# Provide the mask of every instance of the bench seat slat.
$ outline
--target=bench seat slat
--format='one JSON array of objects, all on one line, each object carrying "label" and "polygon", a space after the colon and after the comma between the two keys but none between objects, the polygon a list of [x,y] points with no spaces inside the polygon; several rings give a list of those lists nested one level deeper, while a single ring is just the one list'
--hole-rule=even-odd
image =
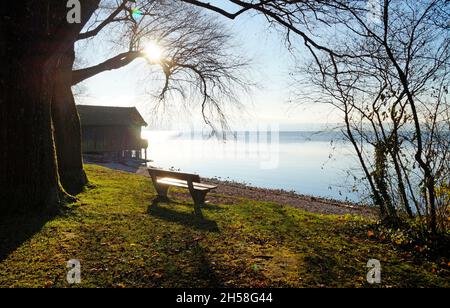
[{"label": "bench seat slat", "polygon": [[[157,180],[158,182],[161,180],[169,182],[184,184],[185,184],[187,185],[187,181],[183,180],[175,179],[176,178],[163,177],[165,178],[160,178]],[[202,187],[210,189],[215,189],[218,187],[215,185],[211,185],[203,183],[193,182],[193,185],[196,187]]]},{"label": "bench seat slat", "polygon": [[194,186],[203,187],[211,190],[213,189],[215,189],[219,186],[212,185],[201,183],[199,183],[193,182]]},{"label": "bench seat slat", "polygon": [[[163,184],[180,187],[184,188],[188,188],[189,187],[187,183],[187,181],[180,180],[169,178],[161,178],[157,180],[158,183]],[[193,182],[193,186],[195,190],[200,190],[205,191],[217,188],[216,186],[208,185],[200,183]]]},{"label": "bench seat slat", "polygon": [[160,178],[166,178],[164,177],[170,178],[187,180],[195,182],[200,182],[200,178],[199,175],[193,174],[184,173],[173,171],[163,170],[161,169],[149,168],[147,169],[150,175],[153,176]]}]

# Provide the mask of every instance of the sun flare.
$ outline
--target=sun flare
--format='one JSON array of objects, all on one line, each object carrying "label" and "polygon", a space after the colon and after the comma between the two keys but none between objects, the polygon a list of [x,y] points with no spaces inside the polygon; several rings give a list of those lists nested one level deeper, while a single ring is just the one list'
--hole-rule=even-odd
[{"label": "sun flare", "polygon": [[162,49],[155,41],[150,41],[152,42],[147,43],[144,49],[144,52],[148,60],[149,60],[152,62],[159,62],[162,58],[163,54],[163,50]]}]

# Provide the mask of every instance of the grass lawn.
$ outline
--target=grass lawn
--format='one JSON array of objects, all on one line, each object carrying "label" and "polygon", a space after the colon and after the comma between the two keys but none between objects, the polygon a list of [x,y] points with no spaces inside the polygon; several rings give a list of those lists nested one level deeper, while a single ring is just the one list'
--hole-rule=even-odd
[{"label": "grass lawn", "polygon": [[82,280],[81,287],[328,287],[366,287],[366,265],[369,259],[380,259],[382,266],[382,287],[431,286],[450,286],[449,269],[437,267],[431,262],[416,259],[392,245],[369,238],[370,222],[360,217],[317,215],[273,203],[257,202],[236,196],[239,202],[226,203],[228,197],[220,197],[224,204],[209,204],[202,209],[203,218],[194,214],[190,197],[183,191],[171,190],[173,203],[152,203],[155,193],[148,178],[90,165],[86,167],[92,186],[79,196],[79,201],[69,206],[63,215],[55,217],[26,217],[11,219],[0,224],[0,287],[68,287],[66,280],[66,262],[71,259],[81,260]]}]

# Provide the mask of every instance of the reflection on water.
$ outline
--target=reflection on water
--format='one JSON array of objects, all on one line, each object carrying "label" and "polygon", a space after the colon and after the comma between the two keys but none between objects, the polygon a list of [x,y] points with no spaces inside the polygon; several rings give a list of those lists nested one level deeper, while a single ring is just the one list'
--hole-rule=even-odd
[{"label": "reflection on water", "polygon": [[[188,172],[197,173],[205,177],[216,177],[223,180],[232,180],[260,187],[282,189],[308,195],[325,197],[342,200],[360,201],[360,193],[352,191],[355,183],[353,175],[358,175],[358,165],[350,145],[342,141],[342,136],[338,133],[286,132],[257,133],[253,132],[239,132],[232,136],[228,136],[226,141],[208,137],[197,133],[183,133],[171,131],[143,131],[143,137],[149,141],[149,159],[154,161],[151,165],[163,168],[173,168]],[[360,191],[362,185],[357,185]]]}]

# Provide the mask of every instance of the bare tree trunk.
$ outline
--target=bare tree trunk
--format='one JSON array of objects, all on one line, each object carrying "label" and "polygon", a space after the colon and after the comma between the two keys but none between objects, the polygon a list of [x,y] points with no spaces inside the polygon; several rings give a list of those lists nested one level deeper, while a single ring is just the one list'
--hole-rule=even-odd
[{"label": "bare tree trunk", "polygon": [[350,122],[349,117],[348,107],[349,106],[345,105],[345,119],[346,129],[345,133],[347,137],[350,141],[357,154],[358,158],[371,189],[373,196],[374,203],[380,210],[380,217],[384,220],[386,219],[389,213],[388,212],[381,196],[372,177],[372,176],[362,155],[362,153],[356,141],[352,131]]},{"label": "bare tree trunk", "polygon": [[397,71],[401,83],[408,99],[413,118],[417,142],[417,147],[415,157],[416,161],[424,172],[424,184],[428,194],[427,206],[429,207],[430,213],[430,229],[433,234],[436,234],[437,230],[436,194],[435,193],[435,180],[429,163],[424,161],[423,157],[423,150],[422,131],[414,97],[409,88],[408,78],[395,57],[389,45],[387,37],[389,25],[389,1],[385,0],[384,3],[384,10],[383,19],[385,31],[383,45],[390,60]]},{"label": "bare tree trunk", "polygon": [[45,210],[55,211],[68,196],[60,184],[53,136],[52,103],[55,78],[61,56],[73,45],[85,23],[98,7],[99,0],[85,0],[82,4],[82,14],[83,22],[79,24],[69,24],[66,20],[66,2],[58,0],[40,1],[28,1],[0,3],[4,15],[0,18],[1,52],[0,94],[0,212],[36,210],[38,212]]},{"label": "bare tree trunk", "polygon": [[[395,134],[394,141],[391,146],[394,148],[388,147],[388,149],[389,153],[393,161],[398,183],[397,182],[399,192],[401,196],[404,208],[410,219],[414,217],[414,215],[411,208],[406,191],[405,183],[405,179],[403,177],[402,171],[398,158],[399,149],[398,151],[397,130],[397,128],[395,128]],[[404,177],[407,177],[406,173]]]},{"label": "bare tree trunk", "polygon": [[75,195],[81,192],[87,183],[87,178],[83,168],[81,145],[81,130],[80,121],[71,88],[72,84],[72,70],[75,57],[74,47],[72,47],[61,58],[56,78],[53,94],[52,113],[54,128],[54,134],[59,171],[61,183],[66,191],[71,194]]},{"label": "bare tree trunk", "polygon": [[[21,52],[18,48],[14,48],[14,56],[8,54],[6,63],[2,63],[2,90],[0,96],[1,103],[0,122],[1,137],[0,142],[1,154],[0,165],[0,173],[1,179],[0,188],[2,201],[0,206],[2,212],[36,209],[54,211],[63,200],[65,194],[59,183],[52,130],[51,110],[52,80],[57,60],[35,46],[25,46]],[[32,49],[34,54],[29,53]]]}]

